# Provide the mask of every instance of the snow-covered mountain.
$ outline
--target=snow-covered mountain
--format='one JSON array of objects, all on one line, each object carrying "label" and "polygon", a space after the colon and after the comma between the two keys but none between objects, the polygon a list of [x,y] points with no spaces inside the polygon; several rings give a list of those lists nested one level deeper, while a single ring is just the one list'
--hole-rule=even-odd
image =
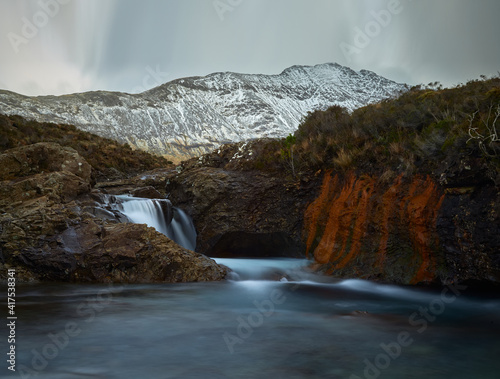
[{"label": "snow-covered mountain", "polygon": [[276,75],[254,75],[231,73],[216,73],[203,77],[192,77],[175,80],[139,94],[100,91],[58,96],[27,97],[8,91],[0,91],[0,113],[11,115],[15,114],[40,121],[72,124],[83,130],[107,137],[176,161],[209,152],[224,142],[233,142],[264,137],[282,137],[294,132],[303,118],[308,112],[338,104],[351,110],[395,95],[407,87],[365,70],[357,72],[337,64],[323,64],[314,66],[293,66]]}]

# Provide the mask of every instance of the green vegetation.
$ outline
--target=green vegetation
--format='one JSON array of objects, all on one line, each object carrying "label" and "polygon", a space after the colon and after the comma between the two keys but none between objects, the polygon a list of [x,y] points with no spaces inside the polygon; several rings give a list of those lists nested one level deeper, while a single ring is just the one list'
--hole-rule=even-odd
[{"label": "green vegetation", "polygon": [[128,144],[124,145],[110,139],[103,138],[93,134],[82,131],[71,125],[64,125],[49,123],[43,123],[27,120],[19,116],[10,116],[0,115],[0,153],[11,148],[41,142],[54,142],[64,146],[68,146],[73,148],[92,165],[97,172],[98,179],[103,179],[111,177],[125,177],[149,170],[167,166],[170,162],[161,157],[155,156],[143,151],[132,150]]},{"label": "green vegetation", "polygon": [[432,88],[417,86],[404,93],[400,97],[358,109],[351,113],[339,106],[334,106],[324,111],[316,111],[309,114],[299,127],[292,139],[291,135],[282,141],[282,163],[294,172],[329,168],[339,171],[359,171],[383,174],[393,173],[431,172],[446,159],[452,161],[460,156],[467,156],[480,159],[498,174],[500,163],[500,139],[498,133],[500,126],[500,77],[491,79],[471,81],[464,85],[449,89],[443,89],[435,83]]},{"label": "green vegetation", "polygon": [[281,150],[281,156],[285,161],[285,162],[289,163],[294,177],[296,176],[294,162],[295,161],[294,156],[294,150],[296,141],[296,137],[294,135],[290,134],[284,139],[283,144],[283,146]]}]

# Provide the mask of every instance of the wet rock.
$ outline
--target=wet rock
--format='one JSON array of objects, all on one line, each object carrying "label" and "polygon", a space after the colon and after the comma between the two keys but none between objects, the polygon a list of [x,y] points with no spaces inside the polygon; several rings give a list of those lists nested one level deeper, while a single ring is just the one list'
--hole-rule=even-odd
[{"label": "wet rock", "polygon": [[16,260],[41,280],[136,283],[167,282],[187,282],[221,280],[227,275],[227,270],[206,257],[183,248],[157,231],[144,225],[132,224],[116,224],[100,225],[93,220],[85,220],[75,227],[69,227],[57,237],[47,239],[44,246],[25,248],[16,256]]},{"label": "wet rock", "polygon": [[[0,172],[0,254],[4,268],[15,267],[18,281],[54,280],[59,281],[113,282],[141,283],[222,280],[228,269],[218,265],[211,259],[183,248],[160,233],[144,225],[120,224],[118,219],[99,202],[102,197],[97,190],[91,191],[92,178],[90,166],[73,150],[54,144],[43,143],[10,150],[0,156],[1,167]],[[169,201],[165,199],[166,207],[170,209]],[[5,274],[7,270],[2,270],[0,277]]]},{"label": "wet rock", "polygon": [[358,277],[402,284],[462,282],[472,280],[500,282],[500,224],[499,213],[500,194],[493,185],[485,185],[473,191],[450,191],[442,186],[434,178],[416,175],[407,178],[399,177],[391,184],[379,185],[376,177],[350,175],[346,177],[326,172],[318,196],[308,207],[305,213],[304,234],[308,255],[314,257],[324,272],[337,277]]},{"label": "wet rock", "polygon": [[183,248],[159,232],[144,225],[130,224],[114,224],[103,227],[98,233],[90,228],[84,228],[86,233],[77,233],[79,239],[90,247],[80,256],[78,266],[74,273],[74,277],[80,280],[89,280],[101,282],[129,282],[138,283],[161,282],[188,282],[222,280],[227,273],[226,269],[218,265],[211,259]]}]

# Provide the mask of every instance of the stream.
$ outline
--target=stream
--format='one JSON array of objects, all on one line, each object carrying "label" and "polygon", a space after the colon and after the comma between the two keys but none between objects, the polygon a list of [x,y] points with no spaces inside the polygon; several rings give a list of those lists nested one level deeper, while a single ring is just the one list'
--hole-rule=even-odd
[{"label": "stream", "polygon": [[308,261],[292,259],[215,259],[235,270],[230,280],[210,283],[128,285],[42,284],[18,284],[16,303],[16,373],[11,373],[3,367],[0,378],[90,378],[396,378],[498,378],[500,370],[500,300],[498,296],[478,294],[462,286],[450,286],[439,290],[378,284],[360,280],[337,280],[317,276],[304,269]]}]

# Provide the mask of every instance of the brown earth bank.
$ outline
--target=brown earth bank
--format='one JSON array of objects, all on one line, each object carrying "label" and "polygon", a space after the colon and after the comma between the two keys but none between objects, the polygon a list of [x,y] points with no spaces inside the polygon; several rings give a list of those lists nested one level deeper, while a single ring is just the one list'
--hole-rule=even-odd
[{"label": "brown earth bank", "polygon": [[5,151],[0,157],[0,251],[1,265],[0,276],[5,277],[8,268],[15,268],[18,281],[36,281],[40,280],[61,281],[144,283],[151,282],[178,282],[220,280],[225,277],[227,269],[218,265],[211,259],[183,248],[152,228],[142,225],[123,223],[100,203],[100,192],[92,188],[93,181],[92,168],[74,149],[53,143],[38,143]]}]

